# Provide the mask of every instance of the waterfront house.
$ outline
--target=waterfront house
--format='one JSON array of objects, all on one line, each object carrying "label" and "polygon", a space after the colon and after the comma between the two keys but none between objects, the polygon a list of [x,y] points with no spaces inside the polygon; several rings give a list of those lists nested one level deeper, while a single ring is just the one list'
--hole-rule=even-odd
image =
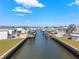
[{"label": "waterfront house", "polygon": [[17,37],[17,33],[16,28],[10,28],[9,30],[8,28],[9,34],[9,38],[16,38]]},{"label": "waterfront house", "polygon": [[8,39],[8,30],[0,30],[0,40]]},{"label": "waterfront house", "polygon": [[29,31],[22,28],[15,28],[17,27],[12,28],[2,27],[0,27],[0,39],[12,39],[21,38],[25,36],[26,38],[26,35],[28,32]]},{"label": "waterfront house", "polygon": [[28,36],[28,32],[29,30],[28,29],[26,30],[22,28],[17,28],[17,34],[18,38],[26,38],[24,37]]},{"label": "waterfront house", "polygon": [[0,27],[1,32],[5,31],[9,34],[7,34],[7,39],[10,38],[16,38],[17,36],[16,28],[12,28],[6,27]]},{"label": "waterfront house", "polygon": [[56,31],[55,36],[59,37],[63,37],[66,33],[65,29],[62,27],[58,27],[57,29],[56,27],[55,33]]},{"label": "waterfront house", "polygon": [[73,31],[74,32],[70,34],[70,38],[73,40],[79,41],[79,27],[75,27],[77,28]]},{"label": "waterfront house", "polygon": [[72,33],[71,35],[70,33],[70,38],[73,40],[79,41],[79,33]]},{"label": "waterfront house", "polygon": [[26,31],[26,30],[22,28],[17,28],[17,32],[22,33],[22,34],[27,32]]},{"label": "waterfront house", "polygon": [[65,34],[65,32],[58,32],[54,34],[56,35],[55,36],[59,37],[63,37]]}]

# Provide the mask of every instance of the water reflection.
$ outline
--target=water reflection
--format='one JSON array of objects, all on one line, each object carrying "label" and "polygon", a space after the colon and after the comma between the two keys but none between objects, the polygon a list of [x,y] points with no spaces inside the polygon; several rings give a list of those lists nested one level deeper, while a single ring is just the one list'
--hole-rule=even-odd
[{"label": "water reflection", "polygon": [[52,40],[50,40],[48,39],[47,41],[43,35],[43,32],[39,31],[37,31],[36,38],[35,39],[27,40],[27,41],[23,47],[17,52],[16,53],[12,58],[13,59],[76,59],[74,56],[61,46],[57,44],[57,43]]}]

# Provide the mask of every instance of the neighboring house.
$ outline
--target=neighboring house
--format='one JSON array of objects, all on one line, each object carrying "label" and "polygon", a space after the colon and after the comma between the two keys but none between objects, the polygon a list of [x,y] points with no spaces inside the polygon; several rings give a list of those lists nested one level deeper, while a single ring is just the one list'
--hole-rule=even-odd
[{"label": "neighboring house", "polygon": [[17,32],[21,34],[25,34],[26,32],[26,30],[22,28],[17,28]]},{"label": "neighboring house", "polygon": [[76,29],[77,30],[73,31],[79,33],[79,27],[76,27]]},{"label": "neighboring house", "polygon": [[3,33],[4,29],[6,31],[8,31],[7,39],[10,38],[16,38],[17,37],[17,33],[16,28],[5,28],[4,27],[0,28],[0,29]]},{"label": "neighboring house", "polygon": [[28,32],[29,31],[22,28],[2,28],[4,27],[0,28],[0,39],[9,39],[13,38],[11,39],[15,38],[13,39],[20,37],[18,36],[22,37],[26,36],[26,35]]},{"label": "neighboring house", "polygon": [[9,38],[16,38],[17,37],[17,33],[16,29],[8,29],[9,33]]},{"label": "neighboring house", "polygon": [[79,41],[79,33],[72,33],[74,34],[70,34],[70,38],[73,40]]},{"label": "neighboring house", "polygon": [[73,40],[79,41],[79,27],[75,27],[77,28],[72,32],[74,33],[70,34],[70,38]]},{"label": "neighboring house", "polygon": [[38,29],[35,27],[34,28],[30,29],[34,31]]},{"label": "neighboring house", "polygon": [[0,30],[0,40],[8,39],[8,30]]},{"label": "neighboring house", "polygon": [[18,38],[24,38],[28,36],[28,31],[30,30],[26,30],[22,28],[17,28],[17,32]]},{"label": "neighboring house", "polygon": [[58,29],[56,28],[52,28],[51,31],[54,35],[55,34],[58,32]]},{"label": "neighboring house", "polygon": [[42,28],[42,31],[46,31],[45,27],[43,30]]},{"label": "neighboring house", "polygon": [[63,37],[66,33],[66,29],[63,27],[59,27],[55,29],[55,36],[59,37]]},{"label": "neighboring house", "polygon": [[54,35],[58,37],[63,37],[65,34],[65,32],[58,32]]}]

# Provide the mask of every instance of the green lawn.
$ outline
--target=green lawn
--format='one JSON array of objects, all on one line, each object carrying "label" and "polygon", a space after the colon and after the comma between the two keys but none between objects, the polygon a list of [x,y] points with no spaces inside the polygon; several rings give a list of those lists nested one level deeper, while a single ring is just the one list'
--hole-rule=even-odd
[{"label": "green lawn", "polygon": [[79,49],[79,41],[72,40],[67,38],[68,37],[61,37],[63,38],[58,38],[61,40],[65,42],[78,49]]},{"label": "green lawn", "polygon": [[71,40],[73,39],[68,39],[68,37],[66,36],[60,38],[55,36],[53,36],[55,35],[50,32],[46,32],[49,34],[52,34],[52,37],[58,38],[57,39],[69,44],[70,45],[78,49],[79,49],[79,41]]},{"label": "green lawn", "polygon": [[8,39],[6,40],[0,40],[0,57],[2,55],[11,48],[21,41],[23,39]]}]

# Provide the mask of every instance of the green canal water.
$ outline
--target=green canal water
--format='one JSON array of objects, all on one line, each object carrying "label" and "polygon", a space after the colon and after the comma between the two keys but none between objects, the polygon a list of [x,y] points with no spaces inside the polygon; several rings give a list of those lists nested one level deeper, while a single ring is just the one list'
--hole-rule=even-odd
[{"label": "green canal water", "polygon": [[49,39],[48,40],[46,39],[45,38],[42,31],[37,31],[36,34],[36,38],[35,39],[31,39],[27,40],[27,42],[21,47],[23,48],[21,48],[13,55],[11,59],[78,59],[69,52],[61,46],[54,41]]}]

